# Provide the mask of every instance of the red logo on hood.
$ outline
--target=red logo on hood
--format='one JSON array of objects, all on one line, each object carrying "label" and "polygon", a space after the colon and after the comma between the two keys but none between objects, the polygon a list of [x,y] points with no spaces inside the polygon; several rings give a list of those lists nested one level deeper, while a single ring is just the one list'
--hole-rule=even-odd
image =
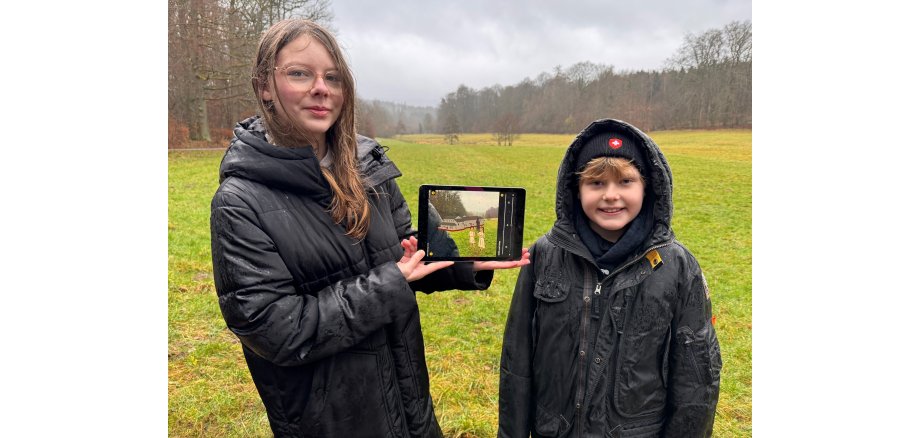
[{"label": "red logo on hood", "polygon": [[622,145],[622,140],[621,140],[617,138],[610,138],[608,141],[608,145],[613,149],[618,149],[623,146]]}]

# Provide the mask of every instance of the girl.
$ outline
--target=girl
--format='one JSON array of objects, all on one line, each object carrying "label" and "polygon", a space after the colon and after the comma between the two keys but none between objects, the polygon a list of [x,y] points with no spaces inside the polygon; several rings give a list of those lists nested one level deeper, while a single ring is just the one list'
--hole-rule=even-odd
[{"label": "girl", "polygon": [[240,122],[220,166],[220,185],[210,205],[213,267],[220,308],[229,329],[241,340],[243,353],[275,436],[436,437],[441,435],[432,407],[415,291],[488,288],[494,269],[517,267],[529,263],[526,253],[520,261],[471,263],[419,263],[425,252],[417,250],[409,209],[394,179],[402,174],[375,141],[355,133],[355,83],[338,44],[328,31],[307,20],[284,20],[270,27],[261,39],[253,69],[252,87],[262,113]]}]

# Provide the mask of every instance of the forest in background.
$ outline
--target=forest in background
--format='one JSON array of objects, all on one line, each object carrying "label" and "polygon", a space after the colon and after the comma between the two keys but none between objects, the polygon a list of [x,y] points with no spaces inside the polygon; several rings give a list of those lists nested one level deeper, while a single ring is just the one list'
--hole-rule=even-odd
[{"label": "forest in background", "polygon": [[[497,143],[510,145],[519,133],[574,133],[601,116],[623,119],[646,131],[678,129],[751,128],[752,122],[752,25],[750,20],[686,35],[672,57],[664,60],[661,70],[619,70],[610,65],[585,61],[565,68],[559,67],[512,85],[474,89],[462,84],[441,99],[438,107],[420,107],[397,103],[362,99],[358,89],[358,132],[374,138],[416,133],[440,133],[451,143],[461,133],[492,133]],[[252,58],[262,32],[279,19],[298,17],[309,18],[335,31],[330,0],[169,0],[168,72],[169,148],[182,147],[191,143],[225,145],[237,122],[258,112],[250,82]]]}]

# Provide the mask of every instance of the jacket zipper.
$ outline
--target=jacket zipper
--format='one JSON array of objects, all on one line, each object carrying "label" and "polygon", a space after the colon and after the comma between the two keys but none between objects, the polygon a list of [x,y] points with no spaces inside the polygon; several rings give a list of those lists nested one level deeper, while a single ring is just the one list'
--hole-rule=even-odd
[{"label": "jacket zipper", "polygon": [[[593,294],[592,303],[592,318],[597,316],[600,311],[599,306],[600,296],[602,288],[602,281],[597,281]],[[588,387],[588,383],[587,381],[591,374],[590,369],[592,360],[590,358],[586,358],[587,360],[583,362],[582,367],[584,375],[579,381],[581,385],[585,385],[586,390]],[[588,398],[593,392],[594,387],[590,387],[591,391],[586,392],[583,396],[586,402]],[[598,357],[597,352],[598,348],[596,344],[592,350],[592,354],[594,357]],[[585,344],[582,351],[587,351],[587,339],[585,339]],[[586,323],[590,324],[591,318],[586,318]],[[590,334],[592,331],[590,327],[585,332]],[[600,325],[602,318],[598,320],[598,329]],[[581,434],[584,432],[579,429],[579,433]],[[595,338],[597,335],[595,332],[594,334]]]},{"label": "jacket zipper", "polygon": [[594,295],[592,305],[592,315],[596,316],[600,313],[599,304],[600,299],[599,299],[602,286],[602,282],[598,282],[594,291]]},{"label": "jacket zipper", "polygon": [[[576,436],[580,438],[583,434],[583,421],[584,411],[582,402],[585,398],[586,376],[586,353],[590,321],[590,302],[592,298],[588,289],[584,288],[583,300],[585,304],[583,307],[583,317],[579,353],[577,379],[575,415]],[[584,280],[583,284],[587,284],[593,277],[591,269],[585,269]],[[597,287],[594,293],[598,293]]]},{"label": "jacket zipper", "polygon": [[670,245],[673,242],[667,242],[660,244],[654,245],[645,250],[641,255],[623,265],[618,269],[607,275],[601,282],[602,283],[610,278],[615,275],[621,272],[633,264],[643,259],[648,252]]}]

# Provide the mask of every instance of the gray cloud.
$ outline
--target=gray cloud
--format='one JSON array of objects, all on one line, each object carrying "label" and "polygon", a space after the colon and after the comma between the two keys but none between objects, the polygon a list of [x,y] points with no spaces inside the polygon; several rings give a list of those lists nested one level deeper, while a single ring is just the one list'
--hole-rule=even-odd
[{"label": "gray cloud", "polygon": [[463,84],[477,89],[497,84],[513,85],[528,77],[533,78],[558,66],[565,68],[582,61],[611,65],[618,70],[659,69],[680,45],[684,35],[721,27],[733,20],[751,19],[751,0],[557,1],[497,1],[477,0],[444,2],[347,0],[334,3],[334,27],[354,69],[361,98],[436,106],[440,98]]}]

